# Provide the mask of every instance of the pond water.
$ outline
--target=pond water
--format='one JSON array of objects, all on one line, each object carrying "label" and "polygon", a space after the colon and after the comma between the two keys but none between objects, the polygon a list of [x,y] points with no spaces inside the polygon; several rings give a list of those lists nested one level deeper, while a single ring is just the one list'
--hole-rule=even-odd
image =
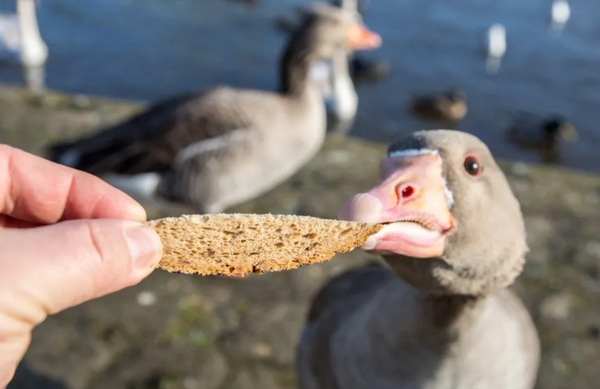
[{"label": "pond water", "polygon": [[[579,142],[564,145],[562,165],[600,172],[600,130],[596,123],[600,115],[600,2],[593,0],[571,1],[571,17],[563,32],[558,34],[547,31],[552,0],[371,0],[365,14],[365,23],[383,37],[383,47],[365,56],[389,61],[393,72],[385,81],[359,86],[360,110],[351,135],[373,140],[389,141],[406,132],[436,126],[413,118],[405,108],[412,94],[442,91],[451,87],[465,89],[469,102],[469,112],[457,128],[475,134],[488,144],[496,156],[538,162],[539,156],[516,149],[505,140],[504,127],[517,111],[565,115],[579,131]],[[281,15],[291,15],[293,6],[305,3],[300,0],[260,0],[255,4],[220,0],[41,0],[39,23],[50,53],[46,68],[47,87],[65,91],[147,101],[154,100],[184,91],[219,84],[272,89],[277,85],[277,61],[286,37],[274,27],[274,18]],[[486,29],[497,21],[506,27],[508,49],[498,74],[487,74],[482,50]],[[3,64],[0,68],[0,82],[22,83],[21,69]],[[0,0],[0,10],[14,10],[14,0]]]}]

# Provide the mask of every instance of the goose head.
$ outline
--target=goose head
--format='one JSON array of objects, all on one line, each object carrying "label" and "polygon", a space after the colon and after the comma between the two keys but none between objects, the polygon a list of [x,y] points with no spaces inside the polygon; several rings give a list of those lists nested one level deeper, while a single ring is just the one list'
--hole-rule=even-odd
[{"label": "goose head", "polygon": [[315,59],[329,59],[341,51],[348,51],[371,50],[377,48],[381,45],[381,37],[376,33],[371,31],[363,24],[361,16],[356,12],[320,2],[318,2],[304,8],[304,16],[301,25],[298,29],[306,32],[304,38],[312,42]]},{"label": "goose head", "polygon": [[400,277],[413,286],[429,294],[480,295],[511,284],[521,271],[527,249],[524,224],[519,204],[512,192],[505,176],[498,166],[486,145],[474,136],[459,131],[433,130],[417,132],[391,145],[382,161],[379,183],[367,192],[355,195],[344,205],[340,213],[340,219],[374,223],[385,223],[385,227],[362,246],[362,250],[381,255]]}]

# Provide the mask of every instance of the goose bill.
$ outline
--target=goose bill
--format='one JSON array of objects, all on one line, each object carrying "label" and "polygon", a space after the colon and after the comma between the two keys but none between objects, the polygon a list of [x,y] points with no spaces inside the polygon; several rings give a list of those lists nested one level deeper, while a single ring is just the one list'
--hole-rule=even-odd
[{"label": "goose bill", "polygon": [[357,23],[353,23],[350,27],[348,31],[347,39],[347,43],[350,48],[356,50],[366,50],[378,48],[381,44],[381,37],[376,33],[370,30],[364,26]]},{"label": "goose bill", "polygon": [[355,195],[343,207],[339,216],[344,220],[372,223],[384,223],[385,227],[369,238],[361,248],[366,251],[381,254],[397,254],[417,258],[428,258],[442,256],[447,235],[454,229],[454,220],[451,214],[452,195],[446,186],[442,173],[442,164],[439,155],[430,154],[385,158],[382,167],[382,178],[379,184],[367,192]]}]

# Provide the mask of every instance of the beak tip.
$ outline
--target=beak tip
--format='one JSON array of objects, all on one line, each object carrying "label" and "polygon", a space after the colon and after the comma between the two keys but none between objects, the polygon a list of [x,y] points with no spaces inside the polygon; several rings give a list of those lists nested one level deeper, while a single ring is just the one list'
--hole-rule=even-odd
[{"label": "beak tip", "polygon": [[344,204],[338,216],[341,220],[356,221],[366,223],[376,223],[380,221],[380,217],[383,210],[383,204],[380,198],[370,193],[362,193],[354,196]]},{"label": "beak tip", "polygon": [[373,236],[370,236],[360,247],[360,249],[367,251],[375,248],[377,243],[377,239]]}]

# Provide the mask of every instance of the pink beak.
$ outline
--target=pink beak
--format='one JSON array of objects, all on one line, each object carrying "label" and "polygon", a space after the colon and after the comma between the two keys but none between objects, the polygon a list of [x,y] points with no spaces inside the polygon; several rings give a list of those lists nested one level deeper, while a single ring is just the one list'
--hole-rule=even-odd
[{"label": "pink beak", "polygon": [[413,257],[437,257],[443,253],[446,235],[454,228],[454,221],[449,209],[452,195],[446,187],[442,174],[442,160],[437,154],[421,154],[416,156],[405,156],[386,158],[382,164],[380,183],[367,192],[354,195],[342,208],[338,218],[344,220],[374,223],[390,223],[363,245],[364,250],[382,253],[400,254]]}]

